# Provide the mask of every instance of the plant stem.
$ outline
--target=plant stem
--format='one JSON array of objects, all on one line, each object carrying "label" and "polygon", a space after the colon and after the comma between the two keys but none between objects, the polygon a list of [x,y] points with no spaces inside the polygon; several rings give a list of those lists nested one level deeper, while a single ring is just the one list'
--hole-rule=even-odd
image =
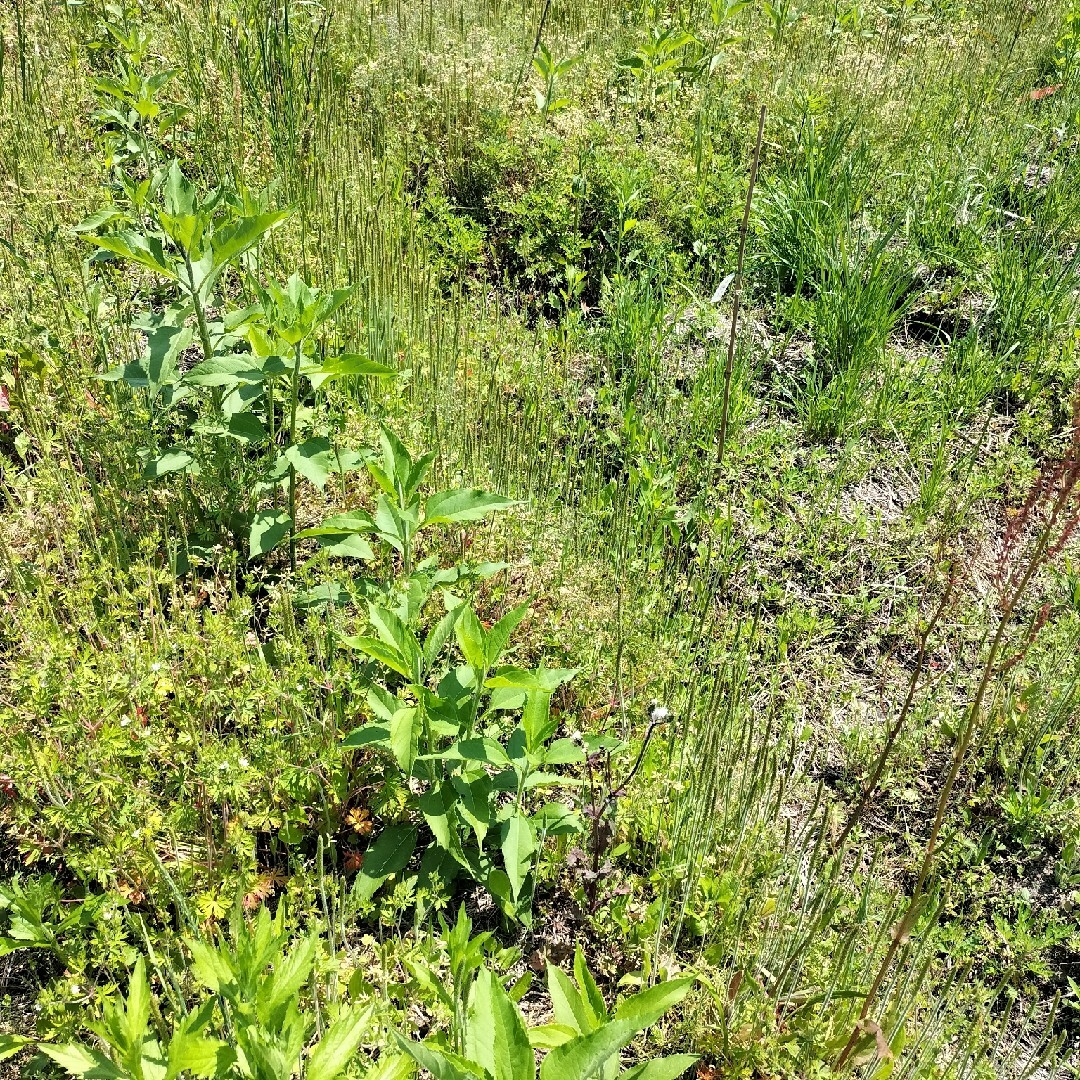
[{"label": "plant stem", "polygon": [[[298,408],[300,368],[302,356],[302,340],[296,343],[293,369],[291,379],[291,395],[289,437],[290,446],[295,445],[296,429],[296,420]],[[295,530],[296,500],[296,475],[295,466],[290,463],[289,470],[289,504],[288,511],[290,519],[289,530],[290,571],[296,572]]]},{"label": "plant stem", "polygon": [[865,812],[871,798],[876,793],[894,744],[904,727],[911,710],[925,662],[929,640],[952,597],[956,579],[951,580],[937,608],[919,638],[918,656],[910,677],[903,705],[896,720],[888,732],[883,746],[878,756],[871,778],[865,787],[855,808],[851,811],[835,846],[836,851],[841,852],[850,834]]},{"label": "plant stem", "polygon": [[981,673],[976,691],[966,711],[961,732],[955,746],[949,770],[937,800],[934,820],[921,864],[918,878],[902,918],[893,931],[890,943],[862,1005],[858,1019],[835,1066],[836,1071],[841,1070],[850,1058],[880,989],[896,955],[907,941],[923,907],[943,822],[960,769],[980,726],[986,694],[992,678],[996,673],[1006,630],[1014,610],[1044,561],[1053,532],[1071,495],[1071,487],[1064,486],[1049,514],[1023,572],[1002,602],[1000,616]]},{"label": "plant stem", "polygon": [[724,377],[724,387],[717,455],[717,472],[722,466],[727,437],[729,417],[730,395],[742,285],[742,276],[749,219],[760,159],[760,155],[767,106],[761,105],[758,130],[740,232],[740,240],[736,272],[733,287],[732,313]]}]

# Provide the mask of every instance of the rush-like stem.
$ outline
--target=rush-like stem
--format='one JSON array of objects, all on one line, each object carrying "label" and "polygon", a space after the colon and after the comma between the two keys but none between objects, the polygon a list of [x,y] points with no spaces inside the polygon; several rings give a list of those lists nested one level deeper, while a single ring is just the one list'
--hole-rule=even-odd
[{"label": "rush-like stem", "polygon": [[[290,447],[295,445],[296,429],[296,420],[298,409],[300,368],[302,356],[302,340],[296,343],[294,363],[292,374],[289,438]],[[289,471],[289,537],[290,569],[295,572],[296,566],[295,537],[296,495],[296,474],[294,465],[290,462]]]},{"label": "rush-like stem", "polygon": [[717,471],[722,466],[728,430],[731,383],[732,379],[742,282],[742,275],[749,219],[760,159],[760,155],[767,106],[761,105],[758,129],[741,226],[737,265],[733,287],[732,313],[727,354],[724,373],[724,387],[717,455]]}]

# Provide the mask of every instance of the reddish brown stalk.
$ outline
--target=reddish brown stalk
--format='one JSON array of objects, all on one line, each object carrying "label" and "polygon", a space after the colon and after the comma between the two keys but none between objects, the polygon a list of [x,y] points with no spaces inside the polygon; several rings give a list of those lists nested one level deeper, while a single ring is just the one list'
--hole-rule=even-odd
[{"label": "reddish brown stalk", "polygon": [[[1074,506],[1074,497],[1080,478],[1080,387],[1074,397],[1072,436],[1066,456],[1037,481],[1032,493],[1010,525],[999,566],[1001,604],[999,618],[981,672],[978,686],[965,712],[946,778],[937,800],[935,815],[916,883],[903,916],[895,928],[888,947],[861,1008],[857,1022],[835,1066],[838,1071],[845,1066],[865,1029],[869,1013],[899,950],[907,942],[926,901],[941,829],[960,770],[981,726],[985,700],[993,679],[1007,667],[999,663],[1005,636],[1015,610],[1041,568],[1062,548],[1080,523],[1080,509]],[[1027,560],[1020,560],[1009,570],[1009,562],[1032,521],[1040,526]],[[1036,618],[1025,649],[1045,621]]]},{"label": "reddish brown stalk", "polygon": [[877,791],[894,745],[902,731],[911,712],[925,664],[929,641],[952,598],[956,582],[955,574],[949,580],[945,593],[919,638],[917,659],[909,679],[906,694],[900,712],[887,734],[870,779],[864,788],[858,803],[850,813],[836,844],[836,851],[841,851],[850,834],[864,814],[872,797]]}]

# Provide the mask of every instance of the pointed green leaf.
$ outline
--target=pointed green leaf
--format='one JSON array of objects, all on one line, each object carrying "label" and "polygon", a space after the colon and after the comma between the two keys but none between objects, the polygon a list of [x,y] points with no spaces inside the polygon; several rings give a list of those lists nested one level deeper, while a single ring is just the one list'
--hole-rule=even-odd
[{"label": "pointed green leaf", "polygon": [[124,230],[114,234],[103,236],[83,236],[87,242],[145,267],[174,281],[180,281],[179,275],[171,258],[164,252],[161,241],[155,237],[147,237],[130,230]]},{"label": "pointed green leaf", "polygon": [[17,1054],[26,1047],[33,1044],[33,1040],[29,1038],[22,1036],[10,1034],[0,1033],[0,1061],[3,1061]]},{"label": "pointed green leaf", "polygon": [[491,513],[518,505],[516,501],[502,496],[476,489],[458,489],[440,492],[429,497],[425,505],[424,514],[424,525],[458,523],[480,520]]},{"label": "pointed green leaf", "polygon": [[489,669],[494,668],[499,661],[507,646],[510,636],[528,612],[530,606],[527,602],[506,613],[492,628],[488,633],[485,644],[486,656],[486,664]]},{"label": "pointed green leaf", "polygon": [[540,1080],[591,1080],[608,1060],[630,1043],[635,1033],[633,1026],[625,1021],[609,1023],[590,1033],[569,1041],[551,1051],[543,1061],[540,1071]]},{"label": "pointed green leaf", "polygon": [[372,1007],[361,1008],[353,1007],[345,1010],[325,1032],[309,1056],[305,1073],[306,1080],[334,1080],[343,1073],[355,1054],[361,1039],[370,1025]]},{"label": "pointed green leaf", "polygon": [[697,1055],[681,1054],[655,1059],[620,1073],[620,1080],[677,1080],[685,1074],[696,1064],[699,1059]]},{"label": "pointed green leaf", "polygon": [[486,670],[486,636],[484,630],[472,608],[462,604],[461,614],[454,627],[454,631],[459,645],[466,660],[481,674]]},{"label": "pointed green leaf", "polygon": [[495,1080],[532,1080],[535,1076],[535,1061],[521,1013],[494,974],[485,967],[478,972],[470,994],[468,1017],[466,1028],[466,1055],[477,1063]]},{"label": "pointed green leaf", "polygon": [[516,901],[527,878],[532,869],[534,855],[536,851],[536,841],[531,822],[522,814],[514,814],[504,823],[501,847],[505,869],[510,882],[512,898]]},{"label": "pointed green leaf", "polygon": [[577,988],[566,974],[549,962],[547,969],[547,984],[556,1023],[573,1029],[576,1034],[585,1034],[593,1030],[597,1026],[586,1007]]},{"label": "pointed green leaf", "polygon": [[614,1019],[630,1021],[635,1024],[640,1031],[652,1026],[668,1011],[682,1000],[696,981],[690,977],[665,982],[624,999],[614,1013]]},{"label": "pointed green leaf", "polygon": [[39,1044],[38,1049],[74,1076],[87,1080],[129,1080],[128,1075],[112,1061],[97,1050],[82,1044]]},{"label": "pointed green leaf", "polygon": [[416,830],[410,826],[398,824],[385,827],[372,846],[365,852],[356,888],[361,900],[370,900],[381,884],[390,876],[399,872],[405,868],[415,848],[417,836]]},{"label": "pointed green leaf", "polygon": [[427,1072],[437,1080],[493,1080],[488,1074],[478,1066],[455,1055],[434,1047],[408,1040],[399,1035],[395,1035],[400,1047],[407,1053]]}]

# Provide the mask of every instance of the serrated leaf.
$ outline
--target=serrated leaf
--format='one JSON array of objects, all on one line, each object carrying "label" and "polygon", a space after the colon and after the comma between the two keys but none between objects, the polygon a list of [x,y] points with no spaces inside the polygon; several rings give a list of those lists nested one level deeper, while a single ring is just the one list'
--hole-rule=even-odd
[{"label": "serrated leaf", "polygon": [[481,675],[486,668],[486,636],[483,628],[471,607],[462,605],[461,614],[454,626],[455,635],[466,661]]},{"label": "serrated leaf", "polygon": [[590,1080],[608,1060],[630,1043],[635,1033],[633,1026],[624,1021],[607,1023],[597,1030],[567,1042],[551,1051],[543,1061],[540,1071],[540,1080]]},{"label": "serrated leaf", "polygon": [[493,1080],[490,1076],[478,1066],[464,1059],[435,1047],[408,1040],[395,1033],[399,1046],[436,1080]]},{"label": "serrated leaf", "polygon": [[677,1080],[681,1077],[701,1059],[696,1055],[682,1054],[659,1058],[642,1064],[620,1073],[620,1080]]},{"label": "serrated leaf", "polygon": [[389,378],[398,375],[397,370],[358,354],[345,353],[324,361],[313,375],[312,382],[317,378],[320,385],[337,378],[346,377],[364,377]]},{"label": "serrated leaf", "polygon": [[547,967],[547,984],[556,1023],[569,1028],[578,1035],[587,1033],[595,1028],[596,1024],[590,1012],[586,1009],[579,990],[565,973],[550,962]]},{"label": "serrated leaf", "polygon": [[366,1030],[370,1025],[372,1007],[362,1008],[353,1007],[344,1011],[325,1032],[309,1056],[305,1073],[306,1080],[334,1080],[343,1073],[354,1055]]},{"label": "serrated leaf", "polygon": [[32,1045],[34,1040],[21,1036],[12,1034],[0,1033],[0,1061],[3,1061],[17,1054],[26,1047]]},{"label": "serrated leaf", "polygon": [[684,998],[694,983],[693,978],[683,978],[665,982],[624,999],[613,1014],[615,1019],[628,1021],[636,1025],[638,1031],[642,1031],[658,1022],[661,1017]]},{"label": "serrated leaf", "polygon": [[520,1012],[494,974],[485,967],[478,972],[469,997],[468,1021],[466,1027],[466,1053],[470,1059],[478,1064],[495,1080],[532,1080],[535,1076],[535,1060]]},{"label": "serrated leaf", "polygon": [[173,281],[179,282],[180,278],[171,259],[166,255],[160,239],[156,237],[148,237],[130,230],[123,230],[116,233],[104,236],[84,236],[83,239],[97,247],[143,266]]},{"label": "serrated leaf", "polygon": [[510,883],[512,898],[517,901],[525,881],[532,869],[534,855],[536,851],[536,841],[531,822],[522,814],[518,813],[511,816],[503,825],[501,847],[505,869]]},{"label": "serrated leaf", "polygon": [[266,437],[267,433],[261,421],[253,413],[241,412],[232,415],[229,419],[227,430],[228,435],[243,444],[248,445],[262,442]]},{"label": "serrated leaf", "polygon": [[39,1044],[38,1049],[68,1072],[85,1080],[129,1080],[128,1074],[108,1058],[97,1050],[82,1044]]}]

